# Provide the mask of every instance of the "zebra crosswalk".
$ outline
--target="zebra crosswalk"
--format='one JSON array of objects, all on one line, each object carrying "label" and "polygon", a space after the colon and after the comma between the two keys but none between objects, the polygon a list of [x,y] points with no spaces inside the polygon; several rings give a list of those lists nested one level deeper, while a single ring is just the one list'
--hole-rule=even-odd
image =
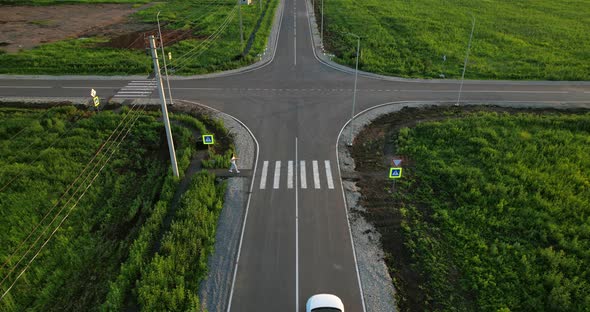
[{"label": "zebra crosswalk", "polygon": [[142,98],[149,97],[157,87],[157,84],[155,80],[136,80],[130,82],[124,87],[119,90],[114,96],[120,98]]},{"label": "zebra crosswalk", "polygon": [[[325,188],[334,189],[334,184],[330,160],[326,160],[322,162],[315,160],[311,161],[310,172],[307,167],[310,164],[305,160],[301,160],[297,163],[292,160],[286,161],[286,169],[283,162],[279,160],[275,161],[263,160],[259,181],[259,189],[263,190],[272,189],[280,189],[282,186],[292,190],[295,186],[295,175],[299,174],[297,186],[302,189],[308,189],[308,179],[309,177],[311,182],[309,188],[318,189]],[[281,174],[286,171],[286,175]],[[308,178],[308,172],[310,175]]]}]

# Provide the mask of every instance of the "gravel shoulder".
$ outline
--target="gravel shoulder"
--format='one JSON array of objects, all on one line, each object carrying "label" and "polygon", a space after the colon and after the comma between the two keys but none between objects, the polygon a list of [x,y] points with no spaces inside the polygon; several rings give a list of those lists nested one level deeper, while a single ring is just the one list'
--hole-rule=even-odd
[{"label": "gravel shoulder", "polygon": [[[374,227],[363,216],[365,210],[359,203],[362,191],[357,185],[354,178],[349,178],[355,176],[355,162],[351,155],[347,144],[366,126],[381,115],[400,110],[403,105],[386,105],[382,107],[373,109],[359,115],[342,129],[338,142],[338,155],[340,174],[343,180],[342,184],[345,195],[349,221],[357,260],[357,264],[363,292],[363,298],[365,302],[366,312],[398,311],[394,297],[396,293],[386,264],[384,260],[385,255],[380,245],[381,237]],[[421,103],[415,103],[411,105],[420,106],[426,105]]]},{"label": "gravel shoulder", "polygon": [[[201,301],[201,311],[226,311],[232,284],[240,238],[251,186],[251,177],[232,177],[227,179],[228,183],[224,200],[224,204],[218,221],[214,251],[208,260],[208,275],[200,284],[199,297]],[[220,119],[233,137],[236,153],[239,158],[238,169],[253,169],[257,153],[257,143],[245,125],[229,115],[196,103],[183,101],[177,101],[173,109],[188,112],[195,112],[204,113],[215,119]]]}]

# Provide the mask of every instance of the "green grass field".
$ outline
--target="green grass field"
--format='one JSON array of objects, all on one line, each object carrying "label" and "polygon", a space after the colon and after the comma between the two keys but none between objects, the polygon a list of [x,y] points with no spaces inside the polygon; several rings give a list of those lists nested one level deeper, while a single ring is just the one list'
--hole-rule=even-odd
[{"label": "green grass field", "polygon": [[[191,34],[194,38],[176,42],[166,47],[166,54],[171,51],[172,59],[168,61],[171,72],[181,75],[200,74],[238,68],[259,60],[259,55],[264,51],[278,0],[263,0],[263,9],[256,3],[241,8],[244,28],[244,44],[240,40],[237,8],[234,1],[226,0],[218,0],[207,2],[198,2],[186,0],[171,0],[164,2],[159,2],[150,7],[138,12],[133,16],[135,21],[150,24],[156,29],[156,13],[161,10],[160,20],[166,30],[181,30]],[[149,74],[152,70],[151,56],[141,49],[114,48],[105,46],[109,39],[102,37],[71,39],[53,43],[44,44],[34,49],[12,54],[5,53],[0,50],[0,74],[51,74],[119,75],[136,74]],[[113,1],[117,2],[132,2],[143,3],[147,1]],[[246,49],[250,37],[252,42],[250,48]],[[143,35],[138,34],[137,39],[143,41]],[[34,1],[38,4],[46,1]],[[260,27],[256,26],[260,18]]]},{"label": "green grass field", "polygon": [[[156,295],[146,290],[153,285],[163,293],[175,292],[177,287],[183,287],[187,297],[167,297],[167,311],[177,307],[186,307],[197,301],[198,282],[206,273],[206,258],[212,250],[218,213],[222,203],[224,185],[217,183],[212,175],[204,173],[197,175],[183,196],[169,230],[164,231],[164,219],[170,209],[179,180],[171,175],[163,127],[156,113],[130,113],[125,107],[121,113],[107,112],[94,113],[67,106],[44,110],[0,108],[0,222],[1,230],[0,263],[0,290],[2,294],[15,282],[14,286],[0,304],[0,311],[94,311],[122,310],[125,302],[134,302],[147,311],[151,309],[149,300]],[[189,164],[195,147],[193,134],[186,127],[173,124],[173,132],[181,178]],[[186,266],[187,284],[171,283],[166,276],[151,274],[162,268],[151,264],[154,260],[153,248],[159,237],[163,237],[163,246],[157,258],[163,257],[166,267]],[[204,124],[188,115],[175,115],[185,124],[193,124],[198,131],[217,128],[208,121]],[[113,132],[120,139],[133,119],[137,120],[121,145],[103,144]],[[62,219],[62,224],[36,259],[26,266]],[[183,223],[183,228],[199,234],[188,237],[175,223]],[[141,281],[141,300],[136,289],[135,280]],[[187,206],[188,201],[199,201],[204,204]],[[201,216],[187,221],[187,214]],[[222,134],[214,131],[221,141],[226,140]],[[15,278],[26,268],[19,281]],[[180,277],[183,272],[175,272],[175,277]],[[121,122],[124,127],[114,131]],[[92,158],[98,150],[98,157]]]},{"label": "green grass field", "polygon": [[84,3],[88,4],[103,3],[148,3],[152,0],[0,0],[0,5],[44,5],[67,4],[71,4]]},{"label": "green grass field", "polygon": [[[401,293],[407,292],[402,272],[413,272],[411,283],[418,281],[414,295],[421,299],[415,311],[586,311],[590,305],[590,149],[590,114],[577,115],[561,114],[509,114],[489,113],[450,114],[454,118],[436,122],[423,122],[411,128],[402,128],[395,137],[384,139],[395,143],[396,153],[407,157],[403,178],[396,182],[396,192],[390,195],[392,213],[402,219],[399,230],[403,239],[403,252],[394,253],[388,249],[391,268]],[[401,268],[393,264],[400,259],[402,253],[408,253],[412,259]],[[380,232],[391,233],[395,228],[383,228]],[[413,301],[401,298],[399,302]]]},{"label": "green grass field", "polygon": [[[361,55],[359,68],[366,71],[395,76],[437,78],[442,74],[447,78],[460,78],[472,25],[472,15],[476,19],[474,35],[465,77],[469,79],[590,80],[590,22],[589,3],[585,0],[530,0],[518,1],[500,0],[478,1],[461,0],[455,1],[427,0],[421,1],[401,0],[333,1],[325,0],[324,5],[324,28],[327,50],[335,55],[334,61],[354,67],[356,52],[356,39],[345,32],[361,35]],[[315,1],[315,9],[318,25],[320,22],[320,1]]]}]

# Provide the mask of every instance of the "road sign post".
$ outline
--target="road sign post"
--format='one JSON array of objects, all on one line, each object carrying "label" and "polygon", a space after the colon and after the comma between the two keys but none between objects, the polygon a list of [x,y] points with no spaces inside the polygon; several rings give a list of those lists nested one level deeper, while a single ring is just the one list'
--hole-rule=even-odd
[{"label": "road sign post", "polygon": [[[392,192],[396,191],[395,190],[395,180],[401,178],[402,174],[402,168],[400,167],[391,167],[389,170],[389,179],[392,179]],[[402,161],[398,159],[394,159],[394,164],[397,160],[398,165]]]},{"label": "road sign post", "polygon": [[402,168],[400,167],[391,167],[389,171],[389,178],[392,179],[397,179],[401,178],[402,174]]},{"label": "road sign post", "polygon": [[203,144],[208,145],[210,145],[214,144],[214,136],[212,135],[203,135],[202,138]]}]

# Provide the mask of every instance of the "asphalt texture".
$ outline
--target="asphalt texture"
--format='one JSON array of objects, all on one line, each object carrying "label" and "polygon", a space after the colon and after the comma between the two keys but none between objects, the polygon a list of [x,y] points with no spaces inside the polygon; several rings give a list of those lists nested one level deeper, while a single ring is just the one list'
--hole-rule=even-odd
[{"label": "asphalt texture", "polygon": [[[358,275],[336,156],[339,131],[353,115],[374,106],[391,102],[407,103],[416,102],[457,102],[460,82],[455,80],[439,80],[435,81],[376,78],[363,74],[358,77],[356,100],[353,108],[354,70],[341,71],[326,63],[327,58],[315,49],[320,43],[311,36],[318,31],[311,27],[308,4],[303,0],[283,0],[276,22],[280,25],[275,53],[270,62],[256,70],[204,79],[175,79],[170,82],[174,98],[201,103],[236,117],[249,128],[259,143],[258,162],[252,176],[254,182],[238,258],[237,270],[228,302],[229,311],[304,311],[307,298],[316,293],[333,293],[341,298],[348,312],[364,311],[363,297]],[[590,82],[544,82],[466,81],[461,96],[461,104],[509,103],[513,106],[528,106],[538,102],[559,107],[564,105],[586,107],[590,102]],[[0,82],[0,98],[6,100],[29,97],[66,98],[89,98],[90,88],[94,88],[102,99],[112,98],[137,78],[101,79],[93,77],[60,78],[1,77]],[[327,163],[331,164],[333,188],[329,188]],[[292,175],[287,174],[290,160]],[[262,175],[267,161],[267,175]],[[157,98],[157,93],[151,93],[150,98]],[[300,174],[303,166],[307,174]],[[313,161],[318,164],[316,173]],[[260,187],[265,178],[265,188]]]}]

